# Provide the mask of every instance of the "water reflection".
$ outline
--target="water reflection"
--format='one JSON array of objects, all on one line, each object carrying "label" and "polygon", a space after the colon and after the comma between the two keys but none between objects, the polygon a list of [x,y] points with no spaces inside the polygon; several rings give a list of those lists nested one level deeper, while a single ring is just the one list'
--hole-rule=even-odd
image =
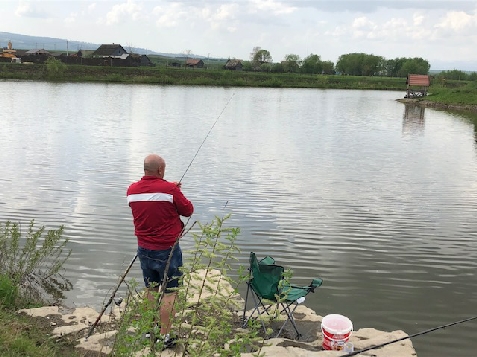
[{"label": "water reflection", "polygon": [[403,117],[403,126],[402,131],[404,135],[408,135],[421,134],[424,132],[425,122],[425,107],[419,105],[413,104],[405,104],[404,112]]}]

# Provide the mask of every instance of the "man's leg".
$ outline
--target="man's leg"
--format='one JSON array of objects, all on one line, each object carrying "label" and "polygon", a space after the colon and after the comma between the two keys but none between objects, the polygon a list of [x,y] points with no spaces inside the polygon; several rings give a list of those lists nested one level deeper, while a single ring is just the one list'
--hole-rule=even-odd
[{"label": "man's leg", "polygon": [[[157,294],[159,289],[158,287],[154,287],[152,288],[150,287],[145,289],[147,289],[146,297],[149,302],[151,308],[155,308],[155,306],[157,299]],[[159,322],[160,320],[160,314],[158,314]],[[156,318],[154,318],[154,321],[156,321]]]},{"label": "man's leg", "polygon": [[[177,291],[169,290],[178,288],[179,284],[179,278],[182,274],[180,268],[182,265],[182,253],[180,247],[177,245],[170,262],[169,270],[166,279],[168,279],[165,289],[161,298],[161,305],[159,308],[158,316],[161,327],[161,335],[165,336],[171,332],[172,320],[175,315],[174,303],[177,296]],[[141,266],[146,287],[148,287],[146,297],[151,302],[154,307],[157,300],[157,293],[164,277],[164,270],[166,263],[169,258],[170,250],[164,251],[149,251],[146,259],[141,259],[142,255],[138,255],[141,261]],[[154,287],[151,287],[151,282]]]},{"label": "man's leg", "polygon": [[173,292],[171,293],[165,293],[163,296],[160,308],[161,333],[163,335],[169,334],[171,329],[172,319],[175,315],[174,303],[178,292]]},{"label": "man's leg", "polygon": [[[171,292],[169,293],[165,293],[162,297],[158,315],[160,323],[161,329],[160,333],[163,335],[169,334],[171,329],[172,324],[172,320],[175,315],[175,309],[174,304],[177,296],[177,292]],[[147,292],[146,297],[153,307],[157,301],[157,294],[160,287],[154,287],[152,288],[147,288]]]}]

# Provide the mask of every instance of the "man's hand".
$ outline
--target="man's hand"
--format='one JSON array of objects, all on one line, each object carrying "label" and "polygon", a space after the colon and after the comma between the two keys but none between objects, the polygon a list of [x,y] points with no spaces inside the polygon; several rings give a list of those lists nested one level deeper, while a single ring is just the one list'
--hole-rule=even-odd
[{"label": "man's hand", "polygon": [[171,182],[179,188],[181,188],[182,185],[181,182]]}]

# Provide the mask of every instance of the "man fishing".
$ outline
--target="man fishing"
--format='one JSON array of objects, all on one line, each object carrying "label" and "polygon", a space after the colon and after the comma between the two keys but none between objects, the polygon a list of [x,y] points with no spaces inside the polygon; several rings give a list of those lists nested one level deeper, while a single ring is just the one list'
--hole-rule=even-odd
[{"label": "man fishing", "polygon": [[127,191],[127,201],[131,208],[138,245],[137,255],[140,261],[144,280],[147,290],[147,299],[154,302],[154,296],[151,292],[157,292],[165,278],[166,285],[159,312],[161,338],[166,348],[175,346],[175,341],[170,332],[172,323],[171,318],[175,313],[173,304],[178,293],[173,289],[179,287],[179,279],[182,274],[179,268],[182,266],[182,254],[179,244],[175,245],[167,274],[165,277],[166,264],[176,240],[180,238],[184,225],[179,216],[190,217],[194,210],[193,204],[184,196],[180,189],[181,184],[164,180],[166,164],[163,158],[156,154],[150,154],[144,160],[144,176],[138,181],[130,185]]}]

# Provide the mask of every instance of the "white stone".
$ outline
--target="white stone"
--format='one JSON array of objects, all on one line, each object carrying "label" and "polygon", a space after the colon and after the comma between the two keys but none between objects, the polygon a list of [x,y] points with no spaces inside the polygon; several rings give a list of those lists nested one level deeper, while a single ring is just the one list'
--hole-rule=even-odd
[{"label": "white stone", "polygon": [[[335,357],[344,355],[342,351],[321,351],[322,339],[321,326],[322,316],[317,315],[314,311],[302,304],[296,308],[294,315],[297,322],[317,323],[317,339],[309,343],[288,340],[283,338],[274,338],[265,341],[266,345],[262,348],[261,352],[264,356],[275,357]],[[68,325],[56,327],[53,332],[54,336],[59,336],[80,331],[90,327],[100,314],[92,308],[78,308],[65,314],[56,306],[49,306],[40,308],[19,310],[33,317],[46,317],[50,315],[61,315],[62,320]],[[243,300],[235,292],[232,286],[223,278],[218,270],[207,271],[207,279],[204,284],[205,271],[200,271],[193,273],[193,279],[190,283],[189,288],[192,292],[192,296],[189,300],[192,305],[211,296],[211,292],[219,290],[223,296],[232,296],[237,309],[237,313],[241,316],[239,304],[243,304]],[[370,328],[362,328],[351,333],[350,342],[354,344],[355,351],[378,345],[398,339],[407,337],[406,333],[402,331],[385,332]],[[410,339],[405,339],[378,349],[374,349],[357,356],[396,357],[413,357],[417,356]],[[97,352],[110,353],[111,349],[104,341],[114,336],[118,331],[112,330],[107,332],[94,334],[87,339],[81,338],[77,347]],[[168,349],[156,355],[165,357],[174,356],[176,349],[182,348],[178,346],[175,350]],[[105,313],[102,317],[100,322],[105,323],[110,322],[116,318],[113,312],[113,316]],[[148,356],[150,352],[147,348],[135,354],[136,357]],[[254,353],[244,353],[241,357],[253,357]],[[124,305],[120,308],[115,308],[116,312],[123,311]],[[206,287],[201,291],[202,286]]]}]

